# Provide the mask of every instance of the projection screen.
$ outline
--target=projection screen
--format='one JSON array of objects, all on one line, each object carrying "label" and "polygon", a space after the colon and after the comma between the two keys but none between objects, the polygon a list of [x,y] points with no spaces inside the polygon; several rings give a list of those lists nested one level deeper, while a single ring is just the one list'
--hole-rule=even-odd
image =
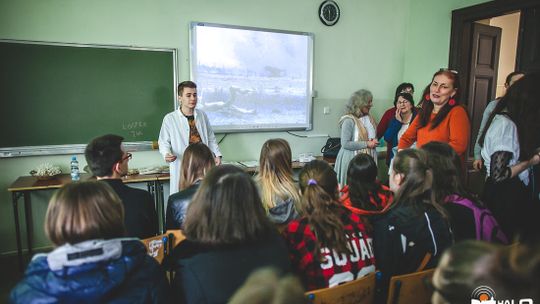
[{"label": "projection screen", "polygon": [[290,130],[310,130],[312,126],[312,103],[313,37],[312,33],[286,31],[196,22],[190,24],[190,59],[191,79],[196,82],[199,98],[197,108],[206,112],[216,133]]}]

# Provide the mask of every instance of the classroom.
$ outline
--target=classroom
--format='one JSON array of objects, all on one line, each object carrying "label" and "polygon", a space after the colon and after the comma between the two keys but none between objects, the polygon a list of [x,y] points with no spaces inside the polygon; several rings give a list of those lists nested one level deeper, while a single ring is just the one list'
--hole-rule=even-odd
[{"label": "classroom", "polygon": [[[452,16],[454,10],[490,2],[485,0],[451,0],[447,1],[415,0],[360,1],[337,0],[340,11],[339,21],[331,26],[324,25],[318,12],[322,1],[299,0],[293,1],[232,0],[228,1],[206,0],[197,1],[175,0],[152,1],[142,0],[124,1],[0,0],[0,41],[27,41],[48,44],[111,46],[128,49],[173,51],[174,84],[194,78],[193,27],[195,22],[238,27],[246,27],[281,32],[307,33],[312,36],[311,76],[312,102],[309,106],[312,127],[307,130],[256,131],[257,125],[250,131],[215,132],[224,163],[257,163],[264,143],[269,139],[282,138],[290,144],[293,161],[308,155],[321,156],[321,149],[330,137],[342,137],[340,121],[351,94],[361,89],[368,89],[373,95],[370,115],[378,122],[397,97],[396,85],[404,82],[411,83],[417,88],[412,92],[415,102],[423,99],[422,89],[431,82],[434,70],[440,72],[456,61],[455,32]],[[3,153],[3,143],[0,147],[0,218],[0,258],[11,258],[17,255],[18,248],[13,207],[16,194],[7,190],[19,177],[26,176],[44,162],[59,166],[63,173],[69,173],[72,156],[76,156],[81,170],[87,165],[83,152],[48,153],[15,157]],[[22,248],[26,253],[27,227],[31,227],[33,252],[50,251],[53,247],[44,232],[45,215],[54,190],[31,191],[19,200],[18,215]],[[127,148],[130,169],[142,169],[168,166],[157,146],[157,132],[142,139],[154,142],[151,146]],[[127,108],[120,128],[137,130],[145,128],[147,123],[161,123],[164,113],[175,110],[172,92],[152,96],[167,96],[170,107],[159,105],[159,115],[148,120],[128,118],[139,117],[137,107],[144,112],[146,102],[135,101],[133,110]],[[11,128],[2,128],[0,137],[11,143],[14,138],[34,143],[31,127],[16,128],[17,119],[9,116]],[[55,104],[49,106],[40,104],[39,109],[30,106],[27,111],[36,111],[40,116],[49,114],[55,118],[75,112],[82,118],[88,109],[63,109]],[[159,195],[166,202],[169,195],[168,179],[160,182],[165,188],[157,191],[158,182],[140,181],[132,187],[151,191],[157,207]],[[100,111],[114,113],[121,122],[123,116],[122,109],[126,102],[108,109],[106,102],[96,106],[96,112],[87,116],[100,118]],[[107,133],[104,129],[109,123],[95,122],[103,128],[92,131],[92,123],[86,123],[80,134]],[[388,168],[381,153],[377,172],[384,182],[388,181]],[[477,105],[471,103],[466,108],[471,121],[478,120]],[[31,203],[31,226],[27,225],[23,201]],[[361,241],[357,245],[351,239],[351,246],[361,248],[362,256],[369,256],[367,246]],[[7,100],[0,100],[0,112],[15,109]],[[87,90],[114,90],[114,76],[110,77],[111,88],[83,88]],[[163,223],[164,211],[157,209],[158,215]],[[158,112],[152,107],[143,116]],[[71,134],[80,133],[67,124]],[[237,106],[234,111],[251,111]],[[87,141],[67,144],[87,145]],[[376,151],[387,151],[381,144]],[[459,74],[450,68],[444,70],[450,73]],[[236,94],[231,83],[230,95]],[[524,65],[517,60],[516,67]],[[268,73],[281,73],[270,69]],[[199,86],[199,103],[202,98]],[[27,87],[32,90],[31,82]]]}]

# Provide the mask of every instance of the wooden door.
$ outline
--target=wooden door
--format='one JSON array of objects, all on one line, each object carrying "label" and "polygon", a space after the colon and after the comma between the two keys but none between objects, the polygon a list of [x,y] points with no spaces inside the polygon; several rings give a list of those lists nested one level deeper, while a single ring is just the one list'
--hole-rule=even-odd
[{"label": "wooden door", "polygon": [[500,47],[502,30],[500,28],[477,23],[473,23],[472,28],[472,38],[471,59],[469,75],[469,89],[467,98],[469,115],[471,119],[471,141],[469,147],[469,155],[473,154],[475,140],[478,133],[484,109],[486,108],[487,104],[495,98]]}]

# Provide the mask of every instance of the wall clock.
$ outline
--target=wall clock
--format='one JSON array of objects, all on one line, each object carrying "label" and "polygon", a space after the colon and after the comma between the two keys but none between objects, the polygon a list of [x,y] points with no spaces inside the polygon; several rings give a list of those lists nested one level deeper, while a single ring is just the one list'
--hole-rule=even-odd
[{"label": "wall clock", "polygon": [[338,21],[340,17],[340,9],[338,5],[335,1],[331,0],[326,0],[321,3],[321,4],[319,8],[319,17],[323,24],[328,25],[326,26],[331,26],[335,25]]}]

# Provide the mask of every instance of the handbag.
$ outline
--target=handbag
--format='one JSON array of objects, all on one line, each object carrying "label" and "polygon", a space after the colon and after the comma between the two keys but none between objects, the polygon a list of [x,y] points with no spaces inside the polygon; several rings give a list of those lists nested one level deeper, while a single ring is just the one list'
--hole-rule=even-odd
[{"label": "handbag", "polygon": [[341,141],[339,137],[330,137],[329,139],[328,137],[326,144],[321,148],[321,152],[323,156],[324,159],[335,159],[341,147]]}]

